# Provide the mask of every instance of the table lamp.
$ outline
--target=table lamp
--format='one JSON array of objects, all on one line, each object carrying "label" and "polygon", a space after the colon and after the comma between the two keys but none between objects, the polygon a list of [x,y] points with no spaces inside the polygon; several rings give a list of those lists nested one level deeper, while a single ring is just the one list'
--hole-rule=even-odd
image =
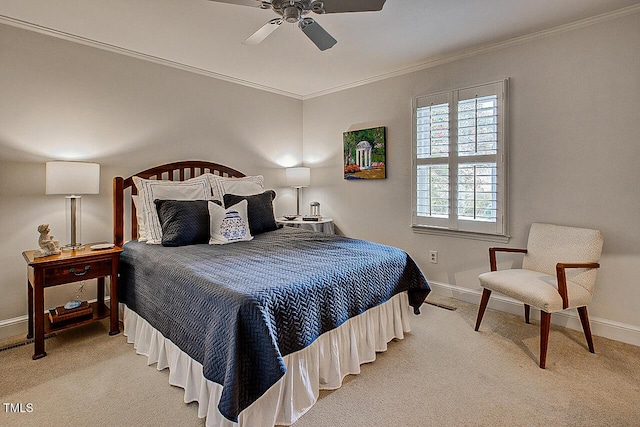
[{"label": "table lamp", "polygon": [[310,168],[306,167],[296,167],[292,168],[286,168],[286,175],[287,185],[296,188],[296,216],[300,216],[300,193],[302,187],[308,187],[310,184]]},{"label": "table lamp", "polygon": [[64,250],[75,250],[84,248],[81,242],[81,194],[99,194],[100,165],[95,163],[60,161],[53,161],[51,162],[46,162],[46,195],[61,194],[66,194],[66,214],[67,218],[66,239],[69,243],[62,248]]}]

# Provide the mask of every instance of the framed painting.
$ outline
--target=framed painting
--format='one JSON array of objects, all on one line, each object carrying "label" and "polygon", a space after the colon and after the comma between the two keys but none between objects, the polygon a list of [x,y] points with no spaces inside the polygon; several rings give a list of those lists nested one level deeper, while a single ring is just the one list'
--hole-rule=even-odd
[{"label": "framed painting", "polygon": [[343,132],[344,158],[344,179],[352,180],[367,179],[382,179],[386,178],[386,127],[376,127],[367,129]]}]

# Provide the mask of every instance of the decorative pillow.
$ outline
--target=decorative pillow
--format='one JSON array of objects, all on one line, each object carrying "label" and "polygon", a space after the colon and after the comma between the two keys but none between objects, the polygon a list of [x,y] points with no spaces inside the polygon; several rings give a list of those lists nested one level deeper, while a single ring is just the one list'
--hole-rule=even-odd
[{"label": "decorative pillow", "polygon": [[147,241],[147,234],[145,224],[145,218],[142,212],[141,202],[139,202],[139,195],[132,195],[132,200],[136,209],[136,215],[138,227],[137,231],[138,233],[138,241],[143,242]]},{"label": "decorative pillow", "polygon": [[134,176],[133,180],[138,190],[140,206],[144,220],[144,224],[146,232],[147,244],[162,244],[162,230],[155,205],[153,200],[207,200],[212,198],[211,189],[209,179],[205,176],[201,176],[184,181],[174,181],[152,180],[144,179]]},{"label": "decorative pillow", "polygon": [[242,200],[246,200],[248,204],[247,208],[249,225],[250,229],[252,235],[256,235],[264,232],[276,230],[278,226],[275,219],[272,203],[276,196],[275,190],[268,190],[260,194],[244,196],[243,195],[227,194],[224,195],[224,206],[232,206]]},{"label": "decorative pillow", "polygon": [[251,195],[260,193],[264,191],[263,179],[262,175],[239,178],[223,177],[209,173],[210,174],[205,174],[209,177],[213,193],[214,199],[223,200],[223,196],[227,193],[241,195]]},{"label": "decorative pillow", "polygon": [[219,245],[241,241],[253,240],[249,227],[247,215],[247,201],[244,200],[226,209],[211,201],[208,202],[208,212],[210,220],[210,233],[209,244],[215,244]]},{"label": "decorative pillow", "polygon": [[162,236],[161,245],[170,247],[207,243],[209,240],[209,221],[208,200],[189,200],[185,201],[171,200],[155,200],[158,215],[162,230]]}]

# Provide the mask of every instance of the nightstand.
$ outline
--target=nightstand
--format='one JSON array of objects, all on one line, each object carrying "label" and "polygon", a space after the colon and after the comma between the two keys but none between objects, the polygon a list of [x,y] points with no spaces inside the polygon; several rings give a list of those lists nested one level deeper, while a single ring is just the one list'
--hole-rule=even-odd
[{"label": "nightstand", "polygon": [[[64,251],[60,254],[45,257],[35,258],[33,250],[23,252],[23,256],[28,264],[27,270],[28,310],[28,339],[35,337],[33,360],[46,356],[44,345],[44,338],[45,334],[97,321],[110,316],[110,326],[109,335],[119,334],[118,313],[117,279],[119,259],[122,249],[116,246],[112,248],[97,250],[90,250],[91,244],[87,244],[85,248],[72,251]],[[93,309],[92,314],[85,317],[73,318],[64,322],[52,324],[45,313],[44,298],[44,289],[68,283],[77,282],[91,279],[97,279],[97,301],[91,304]],[[105,303],[105,280],[106,276],[110,276],[110,308]]]},{"label": "nightstand", "polygon": [[334,226],[332,218],[323,217],[316,221],[303,221],[301,216],[293,220],[288,220],[282,217],[276,219],[277,223],[287,226],[301,228],[324,233],[330,234],[334,234]]}]

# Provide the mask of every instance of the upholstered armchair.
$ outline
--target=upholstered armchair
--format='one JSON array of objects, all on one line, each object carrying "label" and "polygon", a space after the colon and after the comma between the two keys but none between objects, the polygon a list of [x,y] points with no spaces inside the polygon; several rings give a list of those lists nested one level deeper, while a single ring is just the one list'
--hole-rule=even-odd
[{"label": "upholstered armchair", "polygon": [[[491,272],[480,274],[479,278],[483,291],[476,322],[475,330],[478,331],[492,291],[511,297],[524,303],[525,321],[529,323],[531,305],[541,310],[540,335],[540,368],[545,368],[549,334],[552,313],[572,308],[577,308],[590,353],[595,352],[587,312],[587,306],[591,301],[594,290],[599,259],[601,254],[603,241],[602,233],[596,230],[539,223],[535,223],[531,225],[526,249],[506,248],[489,248],[489,255]],[[522,268],[497,271],[496,252],[515,252],[524,254]]]}]

